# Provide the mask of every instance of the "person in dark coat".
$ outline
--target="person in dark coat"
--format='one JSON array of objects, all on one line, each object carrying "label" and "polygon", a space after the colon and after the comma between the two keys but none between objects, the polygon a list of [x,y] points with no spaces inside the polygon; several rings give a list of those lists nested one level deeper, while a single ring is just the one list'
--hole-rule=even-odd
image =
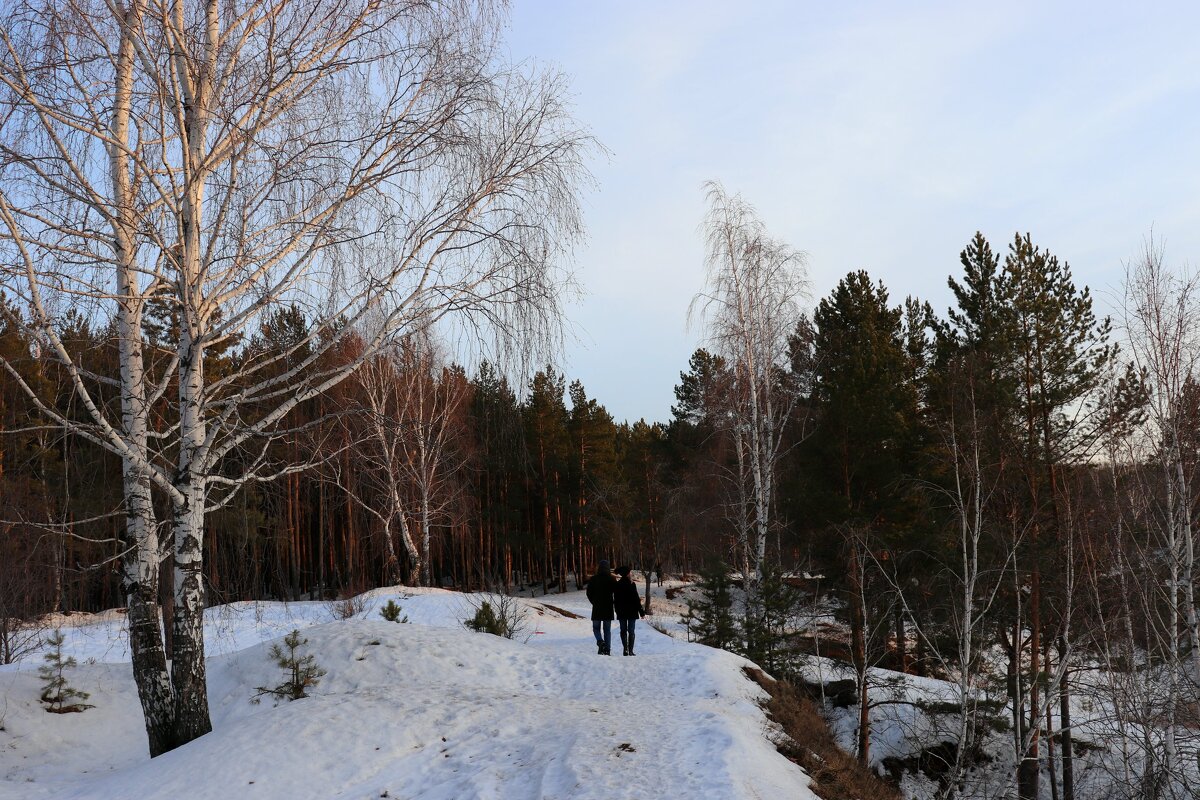
[{"label": "person in dark coat", "polygon": [[595,573],[587,582],[586,595],[592,606],[591,620],[599,654],[610,655],[611,641],[611,622],[614,617],[614,590],[616,585],[607,560],[601,560]]},{"label": "person in dark coat", "polygon": [[637,587],[630,577],[631,567],[627,566],[619,566],[616,571],[620,578],[617,582],[614,592],[614,608],[619,624],[624,656],[634,656],[635,630],[636,620],[645,615]]}]

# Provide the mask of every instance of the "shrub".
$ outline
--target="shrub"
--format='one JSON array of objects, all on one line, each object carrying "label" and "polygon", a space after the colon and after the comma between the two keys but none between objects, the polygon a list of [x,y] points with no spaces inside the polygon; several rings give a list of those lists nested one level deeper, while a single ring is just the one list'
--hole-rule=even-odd
[{"label": "shrub", "polygon": [[506,595],[494,594],[478,600],[468,597],[468,602],[474,610],[473,615],[463,621],[465,626],[472,630],[488,633],[510,639],[514,639],[525,630],[527,617],[529,612],[528,608],[517,600]]},{"label": "shrub", "polygon": [[380,616],[388,622],[405,623],[409,621],[406,614],[401,619],[402,607],[390,598],[385,605],[380,610]]},{"label": "shrub", "polygon": [[43,681],[43,690],[40,697],[41,701],[46,704],[46,711],[53,713],[68,713],[79,712],[95,706],[81,702],[70,702],[74,700],[83,701],[89,698],[90,694],[73,688],[66,677],[65,671],[78,665],[74,657],[63,658],[62,646],[64,642],[64,637],[60,629],[56,629],[45,640],[50,649],[43,657],[46,664],[38,668],[39,674]]},{"label": "shrub", "polygon": [[362,614],[366,609],[366,599],[363,594],[345,596],[329,602],[328,607],[332,618],[336,621],[345,621]]},{"label": "shrub", "polygon": [[488,601],[483,601],[482,605],[477,609],[473,618],[465,621],[467,627],[478,632],[484,632],[499,636],[505,636],[508,632],[507,627],[497,616]]},{"label": "shrub", "polygon": [[271,647],[270,655],[289,678],[274,688],[257,687],[257,692],[251,701],[258,702],[262,695],[269,694],[291,700],[295,700],[308,696],[306,690],[317,685],[326,671],[318,666],[312,654],[300,654],[299,650],[307,644],[309,640],[301,638],[298,630],[293,630],[283,640],[284,648],[278,642]]}]

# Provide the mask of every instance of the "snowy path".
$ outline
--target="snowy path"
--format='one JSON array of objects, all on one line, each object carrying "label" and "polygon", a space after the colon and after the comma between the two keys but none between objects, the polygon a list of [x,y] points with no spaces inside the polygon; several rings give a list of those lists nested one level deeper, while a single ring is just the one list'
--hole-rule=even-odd
[{"label": "snowy path", "polygon": [[[0,750],[0,798],[420,798],[424,800],[595,798],[611,800],[659,795],[659,787],[680,798],[811,798],[804,773],[773,750],[770,727],[756,703],[760,691],[741,675],[742,658],[676,640],[639,624],[637,658],[596,656],[587,620],[568,619],[530,600],[529,639],[513,641],[466,631],[459,622],[469,611],[462,595],[419,589],[415,597],[377,590],[361,619],[331,622],[324,603],[251,604],[214,610],[210,623],[210,690],[215,732],[153,761],[147,759],[132,683],[124,659],[117,620],[68,630],[70,646],[82,663],[72,681],[92,694],[96,708],[79,715],[47,715],[37,705],[36,663],[0,669],[6,710]],[[294,627],[302,628],[318,661],[328,672],[310,698],[278,705],[249,703],[254,687],[279,683],[279,670],[268,658],[269,641]],[[413,624],[383,623],[373,609],[396,596]],[[587,601],[578,593],[550,597],[553,605],[583,614]]]}]

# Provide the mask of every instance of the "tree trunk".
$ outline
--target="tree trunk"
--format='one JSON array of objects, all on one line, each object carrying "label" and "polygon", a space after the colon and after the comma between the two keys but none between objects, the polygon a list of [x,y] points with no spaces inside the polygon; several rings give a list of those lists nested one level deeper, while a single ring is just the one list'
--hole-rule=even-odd
[{"label": "tree trunk", "polygon": [[421,562],[423,566],[423,572],[421,576],[421,583],[426,586],[434,585],[431,569],[430,543],[431,538],[430,503],[427,493],[422,492],[421,525]]},{"label": "tree trunk", "polygon": [[[1056,764],[1054,744],[1054,735],[1052,713],[1053,704],[1049,700],[1048,691],[1045,705],[1046,743],[1048,774],[1051,796],[1051,800],[1059,800],[1059,791],[1056,773]],[[1045,670],[1048,674],[1051,668],[1050,647],[1048,639],[1044,644],[1044,656]]]},{"label": "tree trunk", "polygon": [[869,765],[870,733],[870,725],[865,636],[865,612],[863,601],[861,577],[857,543],[853,543],[851,549],[851,560],[850,567],[852,598],[852,620],[853,658],[857,676],[859,699],[859,718],[857,742],[857,758],[861,765]]},{"label": "tree trunk", "polygon": [[[1063,800],[1074,800],[1073,751],[1073,741],[1071,727],[1070,699],[1071,695],[1069,679],[1070,675],[1069,669],[1064,666],[1060,689],[1060,719],[1061,741],[1062,779],[1062,794]],[[1066,658],[1068,652],[1065,634],[1060,640],[1059,645],[1060,658]]]},{"label": "tree trunk", "polygon": [[176,510],[175,529],[176,591],[173,623],[174,633],[174,657],[172,661],[172,679],[175,689],[175,746],[185,744],[211,731],[211,726],[206,688],[206,671],[203,623],[205,601],[202,570],[202,554],[204,514],[203,510],[204,496],[202,480],[188,478],[193,485],[186,487],[186,504]]},{"label": "tree trunk", "polygon": [[[136,264],[137,232],[128,152],[134,65],[134,37],[141,27],[142,3],[132,1],[123,13],[116,64],[109,164],[114,197],[119,198],[112,222],[117,271],[118,305],[118,346],[120,366],[122,428],[135,455],[148,464],[149,407],[147,401],[141,316],[143,307]],[[122,587],[127,609],[131,663],[143,713],[151,758],[171,749],[173,740],[174,698],[164,650],[163,625],[158,606],[160,548],[147,467],[128,455],[122,459],[123,492],[126,506],[125,540],[126,554],[123,560]]]},{"label": "tree trunk", "polygon": [[1041,592],[1040,569],[1036,562],[1036,547],[1038,540],[1038,526],[1035,521],[1032,539],[1035,549],[1031,581],[1030,604],[1030,662],[1028,746],[1024,748],[1018,774],[1018,795],[1021,800],[1038,800],[1040,777],[1039,735],[1041,728],[1041,708],[1039,704],[1040,692],[1040,596]]}]

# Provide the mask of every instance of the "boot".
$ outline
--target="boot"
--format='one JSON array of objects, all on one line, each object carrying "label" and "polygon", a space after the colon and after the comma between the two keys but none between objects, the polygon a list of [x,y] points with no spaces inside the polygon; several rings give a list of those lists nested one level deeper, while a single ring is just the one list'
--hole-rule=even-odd
[{"label": "boot", "polygon": [[627,638],[627,634],[624,630],[620,634],[623,651],[623,656],[628,656],[630,653],[630,649]]},{"label": "boot", "polygon": [[631,656],[635,656],[634,648],[635,634],[633,631],[630,631],[628,635],[628,645],[626,655]]},{"label": "boot", "polygon": [[611,655],[610,643],[606,642],[602,646],[602,654],[606,656]]},{"label": "boot", "polygon": [[605,646],[603,641],[597,641],[598,653],[600,655],[605,655]]}]

